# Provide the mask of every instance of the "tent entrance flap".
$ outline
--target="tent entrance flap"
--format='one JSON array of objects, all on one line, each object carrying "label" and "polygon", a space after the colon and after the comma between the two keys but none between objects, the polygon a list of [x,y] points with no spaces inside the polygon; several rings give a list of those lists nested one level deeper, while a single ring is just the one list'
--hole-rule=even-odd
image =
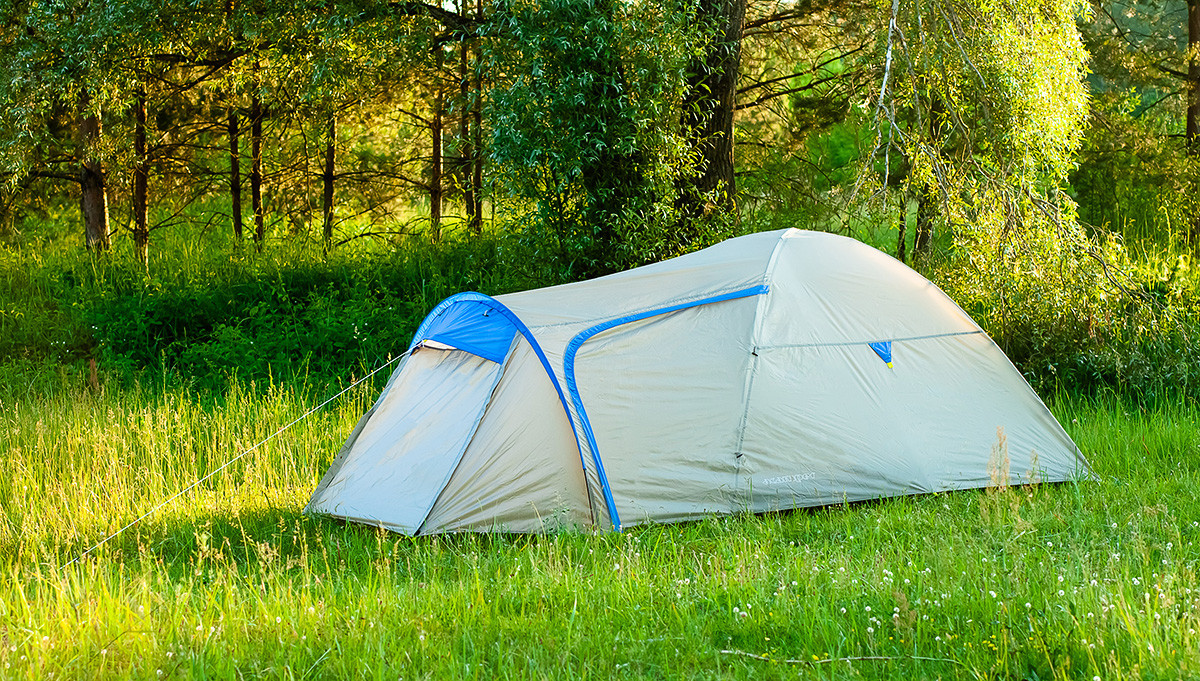
[{"label": "tent entrance flap", "polygon": [[402,372],[352,444],[345,460],[329,484],[310,504],[310,509],[415,535],[453,472],[478,427],[490,397],[503,371],[503,365],[468,352],[419,348],[409,358]]}]

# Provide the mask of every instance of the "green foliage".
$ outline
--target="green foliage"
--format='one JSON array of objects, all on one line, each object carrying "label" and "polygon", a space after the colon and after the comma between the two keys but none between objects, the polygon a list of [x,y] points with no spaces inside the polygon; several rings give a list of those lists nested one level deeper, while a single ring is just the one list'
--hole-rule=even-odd
[{"label": "green foliage", "polygon": [[1105,92],[1097,96],[1093,108],[1093,122],[1079,157],[1079,166],[1071,176],[1071,185],[1079,204],[1080,219],[1086,223],[1121,234],[1132,243],[1146,243],[1149,248],[1169,249],[1174,245],[1188,245],[1200,208],[1200,201],[1194,188],[1200,173],[1200,161],[1187,153],[1177,133],[1181,125],[1181,102],[1168,100],[1166,94],[1154,91]]},{"label": "green foliage", "polygon": [[[527,213],[518,205],[514,216],[540,259],[554,258],[565,279],[601,274],[627,267],[645,255],[631,254],[625,229],[645,232],[648,226],[669,222],[669,192],[685,151],[675,121],[691,34],[679,9],[601,1],[552,0],[545,2],[512,2],[493,20],[507,38],[490,53],[489,71],[500,76],[489,101],[493,123],[491,158],[504,169],[499,173],[501,189],[530,203]],[[666,236],[666,228],[656,228],[659,239]]]},{"label": "green foliage", "polygon": [[950,296],[988,331],[1041,394],[1062,390],[1090,396],[1111,390],[1141,404],[1200,399],[1200,276],[1187,253],[1172,251],[1131,254],[1120,239],[1114,236],[1090,238],[1076,228],[1054,232],[1045,229],[1024,232],[1002,245],[976,234],[977,242],[959,250],[955,257],[939,266],[934,276]]},{"label": "green foliage", "polygon": [[0,249],[0,363],[26,362],[24,371],[61,364],[75,374],[86,371],[86,360],[95,359],[106,376],[126,382],[158,376],[209,391],[221,392],[234,374],[249,381],[310,375],[321,380],[365,371],[404,351],[424,315],[441,299],[465,289],[499,294],[528,284],[499,263],[501,241],[492,236],[468,242],[449,241],[436,249],[415,239],[399,252],[342,249],[325,260],[300,242],[253,254],[236,250],[186,252],[182,243],[160,249],[148,278],[127,252],[100,259],[71,250],[55,255]]}]

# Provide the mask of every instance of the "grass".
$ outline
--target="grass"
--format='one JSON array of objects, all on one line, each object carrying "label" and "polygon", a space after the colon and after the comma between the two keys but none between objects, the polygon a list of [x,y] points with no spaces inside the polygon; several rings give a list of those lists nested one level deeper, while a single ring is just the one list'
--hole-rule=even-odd
[{"label": "grass", "polygon": [[311,489],[374,392],[365,387],[295,427],[80,562],[63,568],[80,551],[321,401],[328,386],[234,383],[216,401],[170,386],[89,389],[78,380],[50,394],[9,399],[0,405],[0,606],[0,676],[7,678],[794,678],[1179,678],[1200,675],[1200,506],[1194,492],[1200,482],[1198,413],[1181,405],[1130,411],[1119,400],[1056,400],[1055,411],[1101,475],[1100,482],[992,489],[639,529],[620,534],[570,533],[538,537],[473,534],[412,539],[299,513]]},{"label": "grass", "polygon": [[[308,410],[348,382],[327,367],[367,367],[405,341],[425,311],[445,295],[468,287],[495,293],[530,284],[504,240],[324,256],[280,246],[261,255],[234,249],[188,250],[188,238],[162,239],[146,276],[123,254],[96,260],[55,243],[0,250],[0,572],[0,678],[796,678],[1183,678],[1200,676],[1200,501],[1200,428],[1197,408],[1163,399],[1132,409],[1129,399],[1058,397],[1052,407],[1101,475],[1097,482],[983,490],[630,530],[624,534],[464,535],[412,539],[299,513],[318,479],[382,382],[380,377],[264,445],[76,564],[79,553]],[[295,363],[286,371],[258,349],[267,344]],[[98,381],[90,379],[88,358],[99,358]]]}]

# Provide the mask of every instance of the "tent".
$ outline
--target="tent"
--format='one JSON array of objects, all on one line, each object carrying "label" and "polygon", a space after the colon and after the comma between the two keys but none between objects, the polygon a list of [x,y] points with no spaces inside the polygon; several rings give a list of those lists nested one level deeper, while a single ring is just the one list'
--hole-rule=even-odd
[{"label": "tent", "polygon": [[1062,481],[1091,474],[1081,452],[995,343],[936,286],[892,257],[848,237],[790,229],[738,237],[701,251],[598,279],[500,296],[464,293],[445,299],[427,317],[375,405],[361,418],[305,509],[412,535],[461,531],[539,532],[572,527],[615,529],[745,511],[758,512],[986,486],[997,482]]}]

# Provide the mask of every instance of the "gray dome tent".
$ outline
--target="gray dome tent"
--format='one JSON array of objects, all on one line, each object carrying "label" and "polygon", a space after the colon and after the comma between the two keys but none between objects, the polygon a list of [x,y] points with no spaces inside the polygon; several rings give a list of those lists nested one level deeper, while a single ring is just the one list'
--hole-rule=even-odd
[{"label": "gray dome tent", "polygon": [[[993,341],[936,286],[896,260],[853,239],[822,233],[785,230],[739,237],[689,255],[589,281],[505,295],[458,294],[442,302],[424,320],[407,355],[320,482],[306,509],[413,535],[466,530],[534,532],[572,526],[612,529],[743,511],[756,512],[987,486],[998,473],[1050,482],[1090,475],[1080,451]],[[995,453],[999,439],[1007,439],[1006,470],[999,471]]]}]

